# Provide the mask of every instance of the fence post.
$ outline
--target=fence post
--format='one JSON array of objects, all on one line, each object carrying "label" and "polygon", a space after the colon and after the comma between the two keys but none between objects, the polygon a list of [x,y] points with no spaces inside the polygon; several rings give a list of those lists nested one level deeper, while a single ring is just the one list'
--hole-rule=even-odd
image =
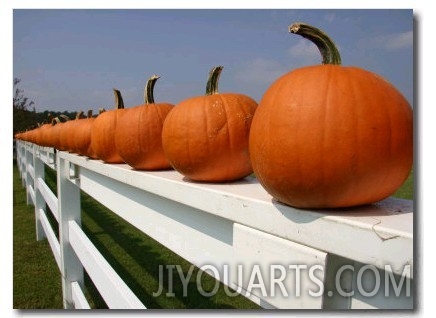
[{"label": "fence post", "polygon": [[20,163],[20,175],[23,187],[26,187],[25,183],[26,181],[26,142],[22,142],[20,153],[20,158],[21,156]]},{"label": "fence post", "polygon": [[33,151],[34,147],[33,144],[29,143],[26,145],[25,156],[25,177],[26,197],[26,202],[28,206],[31,203],[33,203],[32,200],[29,190],[29,185],[33,185],[32,178],[31,174],[30,176],[29,166],[34,164],[33,163]]},{"label": "fence post", "polygon": [[20,176],[21,178],[21,147],[22,143],[21,140],[16,140],[16,162],[17,168]]},{"label": "fence post", "polygon": [[44,211],[45,214],[46,208],[46,202],[39,189],[39,178],[45,181],[45,167],[43,162],[40,157],[40,153],[37,153],[37,147],[33,147],[33,154],[34,176],[34,181],[33,186],[34,184],[35,202],[35,217],[36,233],[36,237],[37,241],[44,239],[46,235],[41,223],[40,218],[40,210]]},{"label": "fence post", "polygon": [[26,162],[26,144],[23,140],[21,147],[20,154],[21,157],[20,162],[20,175],[22,183],[22,186],[25,187],[25,176],[26,166],[25,168]]},{"label": "fence post", "polygon": [[70,162],[58,155],[57,158],[57,177],[59,224],[60,249],[61,261],[62,288],[63,294],[63,304],[65,309],[74,308],[72,292],[72,283],[77,282],[83,289],[83,267],[80,261],[77,257],[70,243],[69,236],[69,221],[75,220],[81,226],[81,218],[80,189],[69,180],[70,172]]}]

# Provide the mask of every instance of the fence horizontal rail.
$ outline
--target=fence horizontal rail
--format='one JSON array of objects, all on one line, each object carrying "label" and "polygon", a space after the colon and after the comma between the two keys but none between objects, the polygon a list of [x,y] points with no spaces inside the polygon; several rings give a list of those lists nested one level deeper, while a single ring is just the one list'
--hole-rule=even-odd
[{"label": "fence horizontal rail", "polygon": [[39,210],[39,216],[43,227],[50,246],[52,250],[54,256],[59,269],[61,268],[60,249],[59,241],[58,240],[55,233],[52,228],[44,210],[40,209]]},{"label": "fence horizontal rail", "polygon": [[87,272],[92,278],[95,285],[101,292],[102,296],[111,309],[128,309],[137,308],[135,309],[146,308],[131,291],[120,277],[116,273],[83,232],[79,225],[74,221],[69,221],[69,235],[70,243]]},{"label": "fence horizontal rail", "polygon": [[33,186],[29,184],[27,187],[27,192],[29,196],[32,203],[35,203],[35,192]]},{"label": "fence horizontal rail", "polygon": [[[293,208],[275,201],[254,178],[246,178],[238,182],[214,184],[190,182],[177,172],[173,170],[151,172],[137,171],[125,164],[106,164],[99,160],[92,160],[86,157],[20,142],[17,148],[19,169],[29,171],[30,152],[34,153],[33,160],[39,160],[56,169],[58,176],[58,198],[53,194],[38,171],[34,171],[36,190],[53,213],[60,226],[60,242],[54,239],[54,232],[48,229],[49,223],[44,211],[38,213],[56,258],[59,249],[61,272],[70,266],[77,272],[63,282],[66,287],[66,308],[72,305],[78,308],[88,308],[78,290],[83,283],[80,267],[84,267],[110,308],[145,308],[80,229],[80,208],[79,189],[85,192],[138,229],[198,267],[209,265],[221,269],[226,266],[262,264],[267,267],[279,260],[288,264],[314,264],[324,269],[318,278],[324,285],[326,292],[334,289],[336,283],[334,272],[341,266],[366,269],[369,265],[384,273],[384,281],[389,282],[390,277],[396,277],[401,283],[413,281],[413,255],[413,201],[390,198],[372,205],[340,210],[304,210]],[[351,296],[326,293],[317,298],[305,296],[299,299],[265,297],[261,292],[247,290],[247,283],[221,277],[215,277],[233,288],[242,290],[242,294],[266,308],[413,308],[413,299],[402,292],[400,296],[386,298],[379,292],[374,298],[363,298],[359,296],[365,292]],[[341,277],[341,285],[351,288],[356,285],[356,279],[362,278],[362,272],[353,270],[350,275]],[[28,191],[35,201],[35,193],[29,184]],[[311,281],[301,283],[308,288]]]},{"label": "fence horizontal rail", "polygon": [[[121,187],[130,186],[141,190],[222,218],[238,224],[243,224],[265,232],[331,253],[380,267],[390,263],[395,272],[401,274],[404,264],[413,264],[413,203],[409,200],[390,198],[373,205],[338,212],[317,210],[299,210],[274,201],[255,179],[248,179],[227,184],[212,184],[188,182],[176,171],[145,172],[132,170],[128,165],[123,164],[109,165],[97,160],[93,160],[63,152],[58,155],[81,168],[80,187],[97,197],[100,190],[117,181],[119,196],[128,197],[128,191],[121,191]],[[118,195],[111,190],[111,195],[100,196],[101,203],[112,199],[112,195]],[[140,220],[131,220],[132,225],[138,224]],[[344,244],[344,237],[353,244]],[[109,201],[104,205],[112,205]]]},{"label": "fence horizontal rail", "polygon": [[57,198],[42,178],[38,178],[37,181],[38,184],[38,188],[40,192],[51,211],[56,220],[59,221],[58,210],[58,202]]},{"label": "fence horizontal rail", "polygon": [[78,282],[72,282],[72,296],[74,304],[76,309],[90,309],[89,303],[88,302],[83,292],[83,291]]}]

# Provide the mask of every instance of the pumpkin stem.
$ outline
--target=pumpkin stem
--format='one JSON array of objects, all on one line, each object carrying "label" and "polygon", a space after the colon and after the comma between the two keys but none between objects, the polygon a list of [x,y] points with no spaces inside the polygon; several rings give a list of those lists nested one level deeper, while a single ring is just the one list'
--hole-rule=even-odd
[{"label": "pumpkin stem", "polygon": [[328,64],[341,65],[341,58],[338,50],[336,46],[332,40],[325,33],[319,29],[304,23],[297,22],[289,26],[289,32],[300,35],[305,38],[309,40],[317,46],[322,56],[322,64]]},{"label": "pumpkin stem", "polygon": [[51,122],[51,123],[53,126],[62,122],[60,120],[58,117],[54,117]]},{"label": "pumpkin stem", "polygon": [[51,123],[54,117],[50,112],[47,117],[47,122],[50,123]]},{"label": "pumpkin stem", "polygon": [[91,109],[89,110],[88,110],[87,114],[87,118],[92,118],[93,112],[93,110]]},{"label": "pumpkin stem", "polygon": [[144,92],[144,104],[154,104],[154,88],[156,81],[161,77],[157,75],[154,75],[150,77],[150,78],[147,82]]},{"label": "pumpkin stem", "polygon": [[115,101],[116,109],[124,109],[124,104],[122,96],[120,91],[114,88],[113,91],[114,91]]},{"label": "pumpkin stem", "polygon": [[61,114],[57,117],[60,117],[58,118],[62,123],[62,120],[65,122],[70,120],[71,119],[67,116],[63,114]]},{"label": "pumpkin stem", "polygon": [[81,110],[82,111],[78,111],[75,118],[77,120],[82,118],[84,114],[85,113]]},{"label": "pumpkin stem", "polygon": [[220,75],[223,68],[223,66],[215,66],[217,67],[213,67],[209,73],[209,76],[206,87],[206,95],[209,95],[218,94],[218,84]]}]

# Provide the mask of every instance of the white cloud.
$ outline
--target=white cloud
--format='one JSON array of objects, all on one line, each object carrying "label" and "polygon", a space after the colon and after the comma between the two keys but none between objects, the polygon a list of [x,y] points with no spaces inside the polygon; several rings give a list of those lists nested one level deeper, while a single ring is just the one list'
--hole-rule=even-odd
[{"label": "white cloud", "polygon": [[248,61],[243,65],[242,70],[236,75],[236,79],[247,83],[260,84],[268,84],[274,81],[279,77],[290,70],[276,61],[262,58],[257,58],[252,60]]},{"label": "white cloud", "polygon": [[413,31],[407,31],[409,32],[397,33],[399,34],[394,34],[386,38],[385,47],[386,49],[393,50],[399,49],[406,48],[413,46]]},{"label": "white cloud", "polygon": [[288,52],[290,56],[296,59],[299,59],[299,62],[303,62],[304,64],[308,64],[319,63],[321,59],[322,59],[319,51],[315,44],[311,42],[304,39],[300,39],[299,42],[291,47]]},{"label": "white cloud", "polygon": [[337,15],[333,12],[329,12],[331,13],[327,13],[324,17],[324,18],[327,22],[331,23],[335,20],[336,16]]},{"label": "white cloud", "polygon": [[365,41],[365,46],[369,46],[372,48],[379,48],[389,50],[397,50],[405,48],[409,48],[413,46],[413,31],[408,31],[406,32],[380,35],[373,38],[368,41]]}]

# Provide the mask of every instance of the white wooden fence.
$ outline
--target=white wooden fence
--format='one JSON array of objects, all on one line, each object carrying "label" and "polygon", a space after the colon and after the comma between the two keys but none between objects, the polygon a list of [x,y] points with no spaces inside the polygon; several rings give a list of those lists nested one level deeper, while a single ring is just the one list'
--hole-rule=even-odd
[{"label": "white wooden fence", "polygon": [[[409,309],[414,308],[413,293],[413,201],[390,198],[373,205],[346,210],[322,211],[300,210],[275,202],[254,178],[247,178],[242,181],[224,184],[192,183],[175,171],[142,172],[133,170],[126,164],[105,164],[101,161],[38,146],[28,142],[17,141],[17,163],[27,194],[28,203],[35,206],[37,240],[48,239],[61,273],[65,308],[90,308],[83,292],[84,268],[110,308],[137,309],[146,308],[107,262],[81,229],[80,189],[87,193],[138,229],[240,293],[265,308],[332,309],[364,308]],[[45,167],[57,170],[57,198],[43,180]],[[48,205],[59,225],[59,241],[47,218]]]}]

